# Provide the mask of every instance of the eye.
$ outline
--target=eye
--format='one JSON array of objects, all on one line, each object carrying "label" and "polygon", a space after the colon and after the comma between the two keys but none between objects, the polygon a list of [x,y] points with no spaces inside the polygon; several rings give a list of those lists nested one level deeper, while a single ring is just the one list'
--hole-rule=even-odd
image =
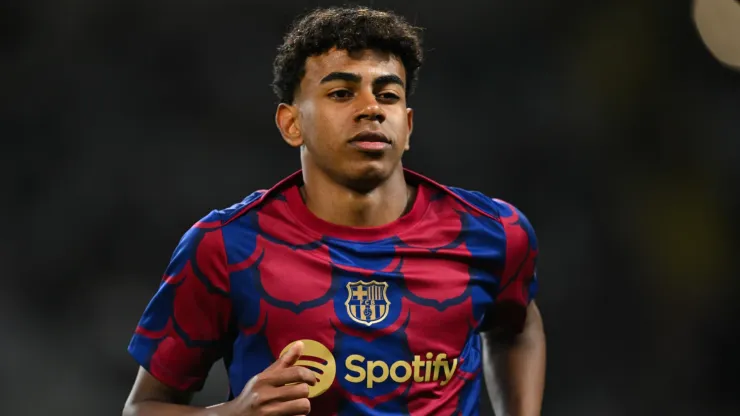
[{"label": "eye", "polygon": [[392,92],[384,92],[377,95],[378,99],[383,101],[386,102],[395,102],[401,99],[400,98],[397,94],[396,94]]},{"label": "eye", "polygon": [[329,93],[328,96],[331,98],[338,100],[345,100],[351,98],[353,95],[351,91],[344,89],[339,89],[341,90],[336,90]]}]

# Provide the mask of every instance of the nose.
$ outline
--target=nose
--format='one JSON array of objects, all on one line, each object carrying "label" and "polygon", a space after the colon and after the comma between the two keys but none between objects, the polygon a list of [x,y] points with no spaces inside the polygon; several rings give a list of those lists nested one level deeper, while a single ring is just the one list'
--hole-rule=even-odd
[{"label": "nose", "polygon": [[374,94],[370,93],[363,93],[359,98],[358,96],[359,109],[354,121],[358,122],[362,120],[372,121],[376,121],[379,123],[383,123],[386,118],[385,112],[378,102]]}]

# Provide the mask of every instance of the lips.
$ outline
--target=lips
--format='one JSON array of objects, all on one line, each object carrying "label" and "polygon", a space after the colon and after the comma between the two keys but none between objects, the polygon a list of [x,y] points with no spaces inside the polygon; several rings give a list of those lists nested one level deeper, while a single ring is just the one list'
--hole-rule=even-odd
[{"label": "lips", "polygon": [[350,143],[362,142],[373,143],[383,143],[390,144],[391,142],[383,133],[374,131],[366,131],[358,134],[353,137],[350,141]]},{"label": "lips", "polygon": [[391,141],[382,133],[374,131],[366,131],[358,134],[349,141],[349,145],[365,153],[380,154],[386,150],[391,148]]}]

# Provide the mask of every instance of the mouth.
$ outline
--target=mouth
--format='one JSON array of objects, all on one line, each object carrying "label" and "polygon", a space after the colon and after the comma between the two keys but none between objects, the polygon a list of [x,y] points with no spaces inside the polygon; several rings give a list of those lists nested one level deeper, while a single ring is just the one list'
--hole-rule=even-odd
[{"label": "mouth", "polygon": [[391,141],[383,133],[374,131],[364,131],[354,136],[349,142],[350,145],[359,149],[366,151],[382,151],[391,147]]}]

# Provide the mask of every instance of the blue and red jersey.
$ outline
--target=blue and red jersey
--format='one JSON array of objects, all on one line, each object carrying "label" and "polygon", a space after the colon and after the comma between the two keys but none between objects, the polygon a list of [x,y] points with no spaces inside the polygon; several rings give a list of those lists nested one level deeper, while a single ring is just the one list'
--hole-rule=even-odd
[{"label": "blue and red jersey", "polygon": [[230,397],[238,395],[249,380],[276,360],[295,341],[302,340],[306,346],[299,363],[314,371],[319,382],[311,389],[312,415],[476,415],[482,382],[481,332],[499,324],[520,328],[526,315],[526,307],[537,291],[536,262],[538,249],[535,235],[527,219],[512,205],[474,192],[441,185],[406,169],[407,182],[419,187],[413,206],[400,219],[381,227],[357,228],[336,225],[323,221],[308,210],[300,196],[301,172],[295,173],[267,191],[258,191],[228,209],[213,211],[192,226],[180,240],[158,289],[143,314],[128,349],[141,366],[162,383],[181,390],[200,390],[213,363],[223,358],[230,385]]}]

